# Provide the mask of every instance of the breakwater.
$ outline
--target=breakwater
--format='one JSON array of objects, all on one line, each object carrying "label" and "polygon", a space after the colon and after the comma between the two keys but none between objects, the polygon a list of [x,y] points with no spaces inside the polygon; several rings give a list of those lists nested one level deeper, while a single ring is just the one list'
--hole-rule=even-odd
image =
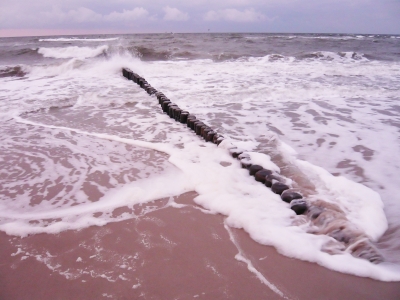
[{"label": "breakwater", "polygon": [[318,195],[314,195],[313,199],[304,199],[300,190],[293,187],[292,180],[284,176],[276,170],[269,170],[260,165],[253,163],[249,154],[238,148],[216,130],[197,118],[195,115],[181,108],[170,100],[166,95],[155,88],[144,78],[131,70],[127,68],[122,68],[122,74],[125,78],[134,82],[150,95],[156,97],[163,112],[176,121],[190,128],[194,133],[207,142],[213,143],[219,147],[227,149],[232,157],[239,160],[243,169],[249,170],[249,175],[254,177],[255,180],[263,184],[274,193],[280,195],[281,200],[289,204],[290,209],[294,211],[296,215],[301,215],[303,218],[298,219],[294,225],[301,225],[308,224],[307,231],[312,234],[325,235],[333,238],[323,245],[321,250],[330,254],[339,254],[345,252],[349,252],[354,256],[360,258],[365,259],[373,263],[379,263],[383,261],[383,257],[365,233],[347,219],[346,214],[339,206],[323,199],[318,199]]}]

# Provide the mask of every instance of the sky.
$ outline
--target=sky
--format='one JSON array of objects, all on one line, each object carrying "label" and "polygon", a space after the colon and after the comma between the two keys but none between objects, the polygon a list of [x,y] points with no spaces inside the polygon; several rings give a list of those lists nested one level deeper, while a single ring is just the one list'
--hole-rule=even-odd
[{"label": "sky", "polygon": [[400,34],[400,0],[226,0],[222,1],[214,0],[202,0],[190,1],[170,0],[166,1],[156,0],[113,0],[105,1],[83,0],[0,0],[0,36],[65,35],[88,34],[188,32],[260,32],[315,33],[347,33]]}]

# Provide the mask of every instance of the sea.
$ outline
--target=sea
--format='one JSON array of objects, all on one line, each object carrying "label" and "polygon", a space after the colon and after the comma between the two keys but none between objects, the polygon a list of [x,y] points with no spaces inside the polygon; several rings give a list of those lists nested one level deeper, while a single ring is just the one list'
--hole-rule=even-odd
[{"label": "sea", "polygon": [[[272,246],[286,256],[313,262],[337,271],[387,281],[400,281],[400,197],[399,188],[400,159],[400,36],[369,34],[313,34],[229,33],[185,34],[156,34],[101,35],[0,38],[0,230],[12,236],[23,237],[41,233],[52,234],[136,218],[135,211],[116,212],[121,209],[192,191],[199,193],[195,201],[207,213],[224,214],[227,226],[244,229],[256,242]],[[205,142],[184,125],[170,118],[160,110],[157,98],[149,95],[137,85],[123,77],[121,68],[130,68],[180,107],[206,123],[233,145],[248,152],[254,161],[274,168],[295,182],[300,190],[312,190],[316,197],[338,205],[352,223],[365,233],[384,257],[384,262],[376,265],[345,253],[333,255],[320,251],[328,236],[310,234],[306,227],[294,225],[296,216],[289,206],[267,188],[250,177],[225,147]]]}]

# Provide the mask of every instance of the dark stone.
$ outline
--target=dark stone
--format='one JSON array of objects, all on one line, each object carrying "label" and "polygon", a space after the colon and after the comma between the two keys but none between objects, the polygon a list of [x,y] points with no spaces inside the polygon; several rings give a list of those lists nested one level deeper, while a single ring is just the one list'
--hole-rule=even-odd
[{"label": "dark stone", "polygon": [[216,144],[217,144],[217,139],[221,136],[217,133],[216,132],[213,138],[213,143]]},{"label": "dark stone", "polygon": [[207,133],[208,131],[212,130],[209,126],[205,125],[206,126],[203,126],[201,130],[201,134],[200,135],[205,139],[206,139]]},{"label": "dark stone", "polygon": [[215,134],[215,132],[211,130],[212,131],[208,131],[206,139],[206,142],[212,142],[213,140],[213,138]]},{"label": "dark stone", "polygon": [[286,202],[289,203],[291,203],[292,200],[298,199],[302,199],[304,197],[301,194],[291,189],[287,189],[289,190],[285,190],[281,195],[281,199]]},{"label": "dark stone", "polygon": [[255,180],[259,182],[265,183],[266,177],[267,176],[272,174],[272,171],[267,169],[263,169],[258,171],[255,173]]},{"label": "dark stone", "polygon": [[217,133],[216,133],[213,138],[213,143],[218,145],[224,140],[224,136]]},{"label": "dark stone", "polygon": [[152,87],[153,88],[151,88],[146,92],[150,95],[152,95],[156,93],[158,91],[156,89]]},{"label": "dark stone", "polygon": [[165,95],[161,92],[157,91],[155,94],[155,96],[156,96],[159,101],[161,97],[165,97]]},{"label": "dark stone", "polygon": [[263,167],[259,165],[252,165],[249,169],[249,174],[253,176],[259,171],[263,169]]},{"label": "dark stone", "polygon": [[308,208],[306,201],[298,199],[296,200],[291,201],[291,206],[290,208],[298,215],[302,214],[306,212]]},{"label": "dark stone", "polygon": [[244,152],[245,153],[242,153],[238,155],[238,159],[242,160],[243,159],[251,160],[250,159],[250,155],[248,153]]},{"label": "dark stone", "polygon": [[221,144],[224,140],[224,138],[225,137],[222,136],[218,137],[218,138],[216,142],[217,145]]},{"label": "dark stone", "polygon": [[143,88],[144,88],[145,85],[149,83],[143,78],[141,78],[139,82],[140,87]]},{"label": "dark stone", "polygon": [[266,175],[265,181],[265,185],[270,188],[275,181],[282,182],[282,183],[284,182],[284,178],[276,174],[271,174],[267,176]]},{"label": "dark stone", "polygon": [[130,79],[131,76],[133,72],[128,68],[123,68],[122,71],[123,76],[128,79]]},{"label": "dark stone", "polygon": [[282,194],[282,192],[290,188],[289,186],[283,183],[279,182],[276,182],[272,184],[271,188],[272,192],[276,193],[274,194],[280,194],[278,195]]},{"label": "dark stone", "polygon": [[197,126],[203,124],[205,124],[199,120],[195,120],[193,123],[192,127],[191,128],[194,132],[195,130],[195,134],[197,131]]},{"label": "dark stone", "polygon": [[239,155],[243,153],[243,151],[238,149],[233,149],[229,151],[231,152],[230,153],[233,158],[238,158]]},{"label": "dark stone", "polygon": [[201,135],[201,132],[202,128],[206,126],[203,122],[198,122],[200,123],[196,123],[196,126],[195,131],[197,135]]},{"label": "dark stone", "polygon": [[136,83],[140,86],[142,81],[145,80],[141,77],[138,77],[136,81]]},{"label": "dark stone", "polygon": [[203,137],[205,141],[209,141],[207,140],[208,136],[208,133],[214,131],[209,127],[205,129],[204,130],[202,137]]},{"label": "dark stone", "polygon": [[180,115],[180,122],[183,123],[187,123],[187,119],[189,115],[189,113],[184,111],[182,111]]},{"label": "dark stone", "polygon": [[197,120],[195,116],[190,114],[189,115],[187,119],[187,127],[191,128],[192,130],[193,126],[193,123]]},{"label": "dark stone", "polygon": [[166,101],[171,101],[169,99],[165,97],[161,97],[159,100],[159,104],[163,105],[161,104],[164,103]]},{"label": "dark stone", "polygon": [[183,109],[178,108],[174,110],[174,117],[175,121],[180,121],[180,117],[182,110]]},{"label": "dark stone", "polygon": [[140,77],[138,74],[134,73],[132,73],[131,76],[131,80],[136,83],[137,83],[137,82]]},{"label": "dark stone", "polygon": [[242,168],[247,169],[248,169],[253,165],[248,161],[250,160],[247,160],[243,159],[242,161],[241,159],[241,164]]},{"label": "dark stone", "polygon": [[162,105],[163,112],[167,113],[168,112],[168,108],[171,103],[172,105],[172,102],[170,101],[164,101]]},{"label": "dark stone", "polygon": [[169,118],[174,118],[174,114],[175,110],[179,108],[176,104],[172,105],[169,105],[168,110],[168,115],[171,117]]}]

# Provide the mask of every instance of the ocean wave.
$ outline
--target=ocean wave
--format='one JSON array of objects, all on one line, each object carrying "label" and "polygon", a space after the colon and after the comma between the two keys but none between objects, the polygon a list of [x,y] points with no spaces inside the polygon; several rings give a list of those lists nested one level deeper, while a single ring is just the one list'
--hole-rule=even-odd
[{"label": "ocean wave", "polygon": [[318,51],[316,52],[311,52],[302,54],[297,57],[298,59],[303,60],[319,60],[330,61],[351,62],[356,62],[354,61],[362,62],[369,61],[369,59],[367,59],[363,53],[351,52],[336,52],[322,51]]},{"label": "ocean wave", "polygon": [[361,35],[352,36],[348,35],[350,36],[296,36],[296,38],[309,39],[328,40],[358,40],[363,39],[366,37]]},{"label": "ocean wave", "polygon": [[103,54],[107,53],[108,47],[107,45],[103,45],[95,48],[87,47],[80,47],[76,46],[66,47],[60,48],[62,47],[44,48],[45,47],[39,48],[38,53],[43,55],[43,57],[50,58],[72,58],[83,59],[95,57]]},{"label": "ocean wave", "polygon": [[74,38],[55,38],[39,39],[39,42],[73,42],[78,41],[95,42],[112,41],[120,39],[118,37],[112,38],[76,38],[72,37]]},{"label": "ocean wave", "polygon": [[0,67],[0,78],[9,77],[24,77],[27,73],[27,72],[22,66],[18,65],[16,66],[12,66]]},{"label": "ocean wave", "polygon": [[159,60],[166,60],[170,59],[172,55],[172,51],[166,50],[158,50],[154,48],[142,46],[138,46],[136,47],[129,47],[128,49],[129,53],[130,53],[144,61]]}]

